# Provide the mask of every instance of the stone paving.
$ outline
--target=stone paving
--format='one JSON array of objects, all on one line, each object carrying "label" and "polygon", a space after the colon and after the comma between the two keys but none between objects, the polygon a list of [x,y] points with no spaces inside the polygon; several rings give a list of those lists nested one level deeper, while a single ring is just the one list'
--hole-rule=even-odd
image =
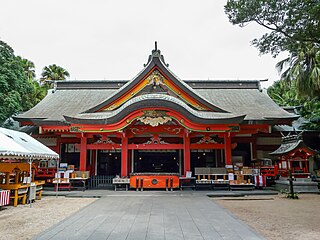
[{"label": "stone paving", "polygon": [[177,240],[188,239],[192,240],[205,239],[235,239],[265,239],[246,224],[233,216],[226,210],[220,207],[204,194],[192,192],[188,193],[164,192],[114,192],[104,196],[98,200],[35,238],[39,240],[50,239],[88,239],[97,240],[101,239],[116,240],[133,240],[147,239],[154,240],[158,239]]}]

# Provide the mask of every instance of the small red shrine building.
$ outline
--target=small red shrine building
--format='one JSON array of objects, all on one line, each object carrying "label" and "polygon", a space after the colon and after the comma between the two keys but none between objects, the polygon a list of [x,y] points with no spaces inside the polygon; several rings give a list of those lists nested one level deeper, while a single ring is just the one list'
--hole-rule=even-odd
[{"label": "small red shrine building", "polygon": [[58,81],[55,89],[50,92],[40,103],[30,110],[15,117],[22,125],[31,125],[39,127],[39,133],[34,137],[60,154],[61,162],[72,164],[81,171],[90,170],[92,175],[120,175],[124,177],[134,173],[176,173],[184,177],[187,171],[194,171],[194,167],[207,167],[220,168],[232,164],[233,156],[240,157],[245,165],[250,166],[252,159],[257,157],[257,140],[260,134],[267,135],[271,132],[271,127],[276,124],[290,124],[297,116],[283,110],[262,91],[258,80],[245,81],[241,80],[182,80],[170,71],[160,51],[156,47],[153,51],[141,72],[131,80],[67,81]]},{"label": "small red shrine building", "polygon": [[315,151],[309,148],[303,141],[301,135],[296,135],[290,136],[290,135],[282,138],[282,142],[279,148],[269,155],[278,156],[278,163],[279,171],[280,175],[284,177],[288,177],[288,171],[291,170],[293,176],[297,178],[303,178],[310,177],[309,168],[309,160],[312,155],[314,157]]}]

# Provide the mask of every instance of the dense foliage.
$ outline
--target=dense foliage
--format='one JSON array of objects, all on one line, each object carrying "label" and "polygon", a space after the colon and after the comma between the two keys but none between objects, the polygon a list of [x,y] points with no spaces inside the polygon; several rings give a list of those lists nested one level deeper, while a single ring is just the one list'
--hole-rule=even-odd
[{"label": "dense foliage", "polygon": [[268,31],[258,39],[252,41],[253,45],[257,47],[262,54],[271,53],[275,58],[280,52],[287,51],[289,54],[288,58],[281,61],[277,66],[281,73],[281,80],[290,81],[296,88],[298,94],[304,97],[310,96],[314,98],[320,97],[320,0],[268,0],[256,1],[246,0],[229,0],[225,7],[225,11],[231,23],[243,27],[250,23],[257,23]]},{"label": "dense foliage", "polygon": [[297,95],[296,91],[296,87],[290,82],[280,81],[276,81],[273,85],[268,88],[268,94],[275,102],[281,106],[294,106],[298,107],[298,112],[302,117],[306,119],[306,121],[302,127],[303,129],[314,130],[320,130],[320,98],[316,97],[302,97]]},{"label": "dense foliage", "polygon": [[320,45],[320,0],[261,0],[257,1],[247,0],[229,0],[225,7],[225,11],[231,23],[242,27],[249,23],[254,22],[270,30],[258,39],[253,39],[253,44],[258,48],[261,53],[270,53],[276,56],[279,52],[286,51],[292,52],[303,46],[312,44],[316,45]]},{"label": "dense foliage", "polygon": [[9,45],[2,41],[0,41],[0,126],[2,126],[7,119],[13,115],[23,111],[26,111],[32,107],[40,101],[46,94],[47,90],[39,85],[34,79],[34,64],[28,60],[20,57],[15,56],[13,49]]},{"label": "dense foliage", "polygon": [[28,83],[28,79],[25,73],[20,59],[15,56],[12,48],[4,42],[0,40],[0,124],[4,122],[7,118],[16,113],[30,108],[29,102],[24,101],[31,89]]},{"label": "dense foliage", "polygon": [[[14,51],[8,44],[0,40],[0,126],[10,127],[11,122],[10,117],[20,112],[27,111],[41,101],[47,95],[47,90],[53,86],[52,82],[55,80],[65,80],[70,74],[63,68],[54,64],[44,67],[40,81],[40,83],[36,80],[35,67],[34,63],[19,56],[15,56]],[[47,84],[46,80],[53,80]]]},{"label": "dense foliage", "polygon": [[289,57],[279,62],[276,66],[281,74],[281,79],[287,82],[290,82],[296,86],[297,94],[306,97],[306,96],[319,97],[320,95],[320,48],[310,45],[310,47],[306,46],[304,48],[291,53]]}]

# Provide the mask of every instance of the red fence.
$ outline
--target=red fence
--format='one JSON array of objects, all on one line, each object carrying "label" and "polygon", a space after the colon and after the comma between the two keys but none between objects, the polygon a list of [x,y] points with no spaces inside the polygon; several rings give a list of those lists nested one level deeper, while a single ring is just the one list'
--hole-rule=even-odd
[{"label": "red fence", "polygon": [[10,190],[0,190],[0,207],[3,206],[8,205],[10,200]]}]

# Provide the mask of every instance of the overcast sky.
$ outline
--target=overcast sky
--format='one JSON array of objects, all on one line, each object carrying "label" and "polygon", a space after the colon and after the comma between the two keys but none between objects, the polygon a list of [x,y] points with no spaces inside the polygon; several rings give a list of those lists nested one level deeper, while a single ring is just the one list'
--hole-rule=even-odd
[{"label": "overcast sky", "polygon": [[253,38],[261,36],[266,30],[252,23],[243,29],[229,23],[223,7],[227,0],[164,0],[158,1],[148,0],[29,0],[7,0],[1,2],[0,15],[0,38],[14,48],[16,54],[35,62],[38,78],[43,67],[55,63],[70,71],[70,79],[132,79],[142,68],[154,46],[154,42],[158,40],[158,46],[173,72],[182,79],[269,79],[268,83],[263,83],[264,88],[271,85],[274,80],[278,79],[278,75],[275,69],[275,65],[281,58],[275,59],[268,55],[259,56],[259,52],[249,43]]}]

